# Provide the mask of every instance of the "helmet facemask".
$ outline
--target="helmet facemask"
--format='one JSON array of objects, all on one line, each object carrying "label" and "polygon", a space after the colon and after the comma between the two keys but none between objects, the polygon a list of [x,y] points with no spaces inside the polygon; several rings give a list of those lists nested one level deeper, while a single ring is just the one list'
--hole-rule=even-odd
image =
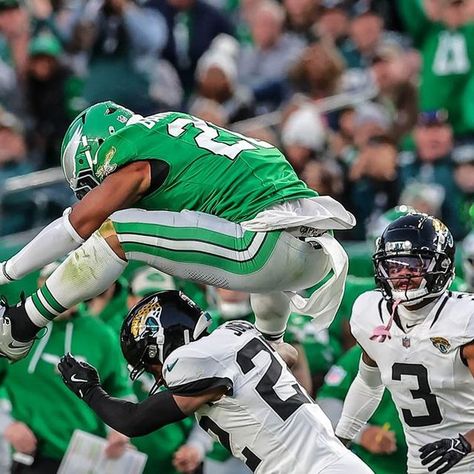
[{"label": "helmet facemask", "polygon": [[376,275],[376,279],[379,284],[386,295],[394,300],[399,300],[403,302],[419,302],[426,298],[432,298],[440,295],[450,285],[452,278],[451,271],[449,267],[449,259],[441,254],[428,253],[392,254],[388,254],[375,257]]}]

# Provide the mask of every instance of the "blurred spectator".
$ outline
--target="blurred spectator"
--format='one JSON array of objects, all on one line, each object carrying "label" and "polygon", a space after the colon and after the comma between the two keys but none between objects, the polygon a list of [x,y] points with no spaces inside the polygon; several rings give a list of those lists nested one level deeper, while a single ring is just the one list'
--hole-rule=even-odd
[{"label": "blurred spectator", "polygon": [[189,100],[191,105],[194,101],[202,97],[213,100],[222,105],[226,113],[227,118],[230,123],[252,117],[254,114],[254,101],[250,90],[245,87],[241,86],[237,83],[237,66],[236,62],[239,49],[239,45],[235,39],[227,35],[219,35],[212,42],[209,50],[199,59],[196,69],[197,95]]},{"label": "blurred spectator", "polygon": [[[323,382],[324,376],[335,361],[342,353],[342,348],[338,339],[332,336],[330,330],[317,330],[314,326],[314,322],[311,317],[295,313],[291,313],[284,339],[287,343],[293,344],[302,354],[300,357],[300,365],[304,364],[302,367],[304,371],[300,377],[307,373],[309,374],[311,380],[304,384],[300,381],[305,387],[312,397],[315,397]],[[294,372],[293,366],[291,371]]]},{"label": "blurred spectator", "polygon": [[105,0],[101,2],[95,0],[91,2],[85,2],[76,13],[76,18],[73,28],[73,34],[82,38],[82,49],[89,53],[88,73],[85,79],[83,96],[90,103],[106,100],[113,100],[142,114],[149,114],[157,111],[159,104],[154,103],[150,91],[151,78],[160,53],[166,42],[167,31],[165,22],[162,16],[152,9],[140,6],[132,0]]},{"label": "blurred spectator", "polygon": [[[4,435],[15,450],[34,457],[34,463],[30,466],[14,466],[11,470],[25,474],[56,473],[74,430],[79,429],[109,439],[106,451],[107,456],[114,458],[121,456],[128,445],[128,438],[110,429],[107,436],[106,428],[96,415],[65,387],[57,371],[57,364],[64,353],[71,352],[81,360],[98,366],[102,380],[116,397],[134,398],[132,389],[117,339],[111,329],[99,320],[78,315],[76,308],[72,308],[48,325],[48,330],[25,359],[11,367],[7,375],[5,383],[12,406],[12,415],[8,423],[3,421]],[[47,266],[40,272],[40,283],[60,264],[56,262]],[[34,391],[34,404],[30,401]]]},{"label": "blurred spectator", "polygon": [[352,231],[351,237],[360,240],[364,239],[366,234],[366,226],[372,215],[378,215],[395,206],[398,202],[400,187],[397,153],[397,149],[391,140],[386,137],[374,135],[363,145],[359,148],[358,153],[348,172],[348,188],[346,192],[349,208],[354,214],[357,220],[357,225]]},{"label": "blurred spectator", "polygon": [[413,80],[410,76],[410,69],[407,65],[408,60],[407,56],[401,47],[395,43],[380,45],[375,51],[372,61],[371,71],[374,82],[378,89],[378,95],[376,100],[385,106],[392,114],[393,122],[391,130],[391,135],[397,143],[404,135],[409,133],[417,121],[417,90]]},{"label": "blurred spectator", "polygon": [[246,128],[245,135],[256,139],[264,141],[273,145],[276,147],[281,147],[280,143],[279,138],[273,128],[266,126],[259,122],[254,122],[253,126]]},{"label": "blurred spectator", "polygon": [[305,48],[298,61],[293,67],[290,72],[290,79],[297,91],[302,92],[307,95],[313,100],[324,98],[335,94],[338,90],[339,84],[345,65],[343,59],[335,47],[327,42],[319,41]]},{"label": "blurred spectator", "polygon": [[465,232],[459,214],[461,199],[461,193],[454,179],[454,164],[452,159],[453,143],[453,137],[452,128],[448,121],[448,113],[444,110],[434,110],[420,113],[417,125],[414,130],[414,136],[416,148],[414,152],[404,152],[400,154],[400,174],[402,188],[414,182],[419,183],[436,184],[442,187],[444,191],[444,197],[441,209],[441,217],[451,231],[456,241],[465,236]]},{"label": "blurred spectator", "polygon": [[444,109],[448,110],[451,123],[456,136],[474,134],[474,110],[471,105],[474,101],[474,76],[473,72],[474,44],[474,24],[472,12],[472,0],[398,0],[399,10],[406,27],[420,51],[423,59],[422,65],[419,100],[421,110]]},{"label": "blurred spectator", "polygon": [[312,28],[318,17],[318,6],[319,0],[283,0],[282,4],[286,12],[285,29],[286,31],[298,36],[304,40],[314,40],[314,33],[312,32]]},{"label": "blurred spectator", "polygon": [[189,109],[189,113],[206,121],[212,122],[214,124],[221,127],[225,127],[229,124],[226,112],[223,106],[217,102],[213,100],[201,97],[197,97],[191,101]]},{"label": "blurred spectator", "polygon": [[238,64],[239,80],[253,89],[257,101],[261,106],[262,113],[278,106],[285,97],[287,92],[286,78],[289,68],[298,58],[304,47],[304,42],[296,37],[285,34],[283,27],[284,23],[284,9],[279,4],[272,0],[262,0],[253,10],[253,14],[249,21],[253,44],[243,46]]},{"label": "blurred spectator", "polygon": [[474,228],[466,237],[463,241],[462,246],[462,264],[464,280],[464,286],[463,291],[474,293]]},{"label": "blurred spectator", "polygon": [[356,106],[353,125],[354,135],[354,143],[359,149],[367,144],[371,138],[379,136],[390,136],[393,124],[392,119],[388,111],[383,105],[371,102],[367,102]]},{"label": "blurred spectator", "polygon": [[329,136],[329,148],[331,153],[343,161],[348,162],[352,162],[352,155],[354,154],[355,114],[355,110],[352,106],[348,106],[341,109],[339,112],[337,120],[337,130]]},{"label": "blurred spectator", "polygon": [[332,41],[338,48],[342,47],[348,36],[350,21],[348,0],[322,0],[320,4],[320,14],[316,26],[317,35],[325,39]]},{"label": "blurred spectator", "polygon": [[0,34],[6,42],[9,50],[9,55],[11,59],[19,81],[23,81],[25,77],[27,64],[29,35],[29,20],[27,10],[20,2],[20,0],[0,0]]},{"label": "blurred spectator", "polygon": [[384,21],[377,7],[376,2],[364,0],[357,0],[352,7],[352,18],[350,23],[349,36],[349,41],[343,44],[341,50],[349,68],[365,68],[369,66],[377,48],[380,44],[384,36]]},{"label": "blurred spectator", "polygon": [[420,212],[436,217],[441,218],[441,210],[442,204],[445,198],[445,192],[442,186],[432,183],[425,183],[413,182],[413,183],[406,185],[400,195],[399,203],[403,206],[408,206],[413,208]]},{"label": "blurred spectator", "polygon": [[300,175],[307,163],[311,160],[320,157],[324,149],[326,141],[326,131],[322,121],[316,108],[310,105],[306,105],[294,111],[288,118],[284,124],[282,130],[282,142],[286,157],[298,174]]},{"label": "blurred spectator", "polygon": [[78,311],[81,316],[94,317],[101,320],[106,324],[118,335],[120,331],[126,312],[128,296],[128,282],[122,277],[113,283],[111,287],[101,294],[87,301],[80,304]]},{"label": "blurred spectator", "polygon": [[8,112],[0,109],[0,189],[2,188],[5,179],[16,176],[28,173],[33,171],[33,166],[28,157],[27,147],[25,142],[23,125],[19,118]]},{"label": "blurred spectator", "polygon": [[41,34],[30,41],[27,80],[27,104],[33,120],[32,145],[41,157],[41,167],[45,168],[59,166],[61,142],[71,117],[68,116],[69,102],[73,99],[69,95],[70,83],[73,79],[71,71],[61,63],[60,56],[62,52],[62,46],[56,38],[48,34]]},{"label": "blurred spectator", "polygon": [[234,35],[234,27],[224,14],[215,7],[201,0],[150,0],[147,5],[155,7],[161,12],[166,21],[168,29],[167,42],[162,55],[177,69],[186,97],[194,90],[195,78],[195,68],[199,59],[209,47],[213,39],[221,33]]},{"label": "blurred spectator", "polygon": [[464,229],[465,233],[471,230],[474,226],[474,144],[471,143],[456,147],[453,151],[452,157],[455,165],[454,174],[455,181],[461,193],[458,210],[461,223]]},{"label": "blurred spectator", "polygon": [[332,197],[337,200],[340,200],[344,189],[343,175],[341,170],[334,161],[330,160],[324,161],[309,161],[305,166],[301,174],[302,179],[305,181],[308,187],[316,191],[321,195],[327,195]]}]

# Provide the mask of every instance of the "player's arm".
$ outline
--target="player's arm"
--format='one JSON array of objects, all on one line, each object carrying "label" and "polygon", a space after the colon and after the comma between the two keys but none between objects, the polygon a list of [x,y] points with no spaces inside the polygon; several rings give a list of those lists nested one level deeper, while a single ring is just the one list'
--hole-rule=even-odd
[{"label": "player's arm", "polygon": [[193,413],[203,405],[218,400],[228,390],[224,387],[217,387],[199,395],[186,397],[175,395],[166,389],[146,399],[140,403],[136,403],[111,397],[102,388],[99,377],[95,368],[84,362],[79,362],[67,353],[61,360],[58,367],[64,382],[79,398],[83,399],[108,426],[130,437],[143,436],[171,423],[182,420]]},{"label": "player's arm", "polygon": [[144,196],[149,189],[151,181],[151,173],[150,164],[146,161],[137,161],[123,167],[106,177],[100,185],[88,192],[84,198],[74,206],[70,215],[70,220],[71,224],[76,231],[83,239],[87,239],[91,234],[99,228],[106,219],[115,211],[130,207]]},{"label": "player's arm", "polygon": [[364,350],[360,361],[358,373],[351,385],[345,399],[341,417],[336,428],[336,434],[346,445],[352,440],[373,414],[378,406],[383,395],[384,387],[381,379],[380,370],[375,363]]},{"label": "player's arm", "polygon": [[19,279],[31,272],[38,269],[78,248],[113,212],[131,206],[146,194],[150,186],[151,178],[150,164],[145,161],[138,161],[121,168],[107,177],[99,186],[93,189],[79,202],[72,208],[67,208],[62,217],[58,218],[46,227],[28,244],[18,253],[7,261],[0,264],[0,285]]}]

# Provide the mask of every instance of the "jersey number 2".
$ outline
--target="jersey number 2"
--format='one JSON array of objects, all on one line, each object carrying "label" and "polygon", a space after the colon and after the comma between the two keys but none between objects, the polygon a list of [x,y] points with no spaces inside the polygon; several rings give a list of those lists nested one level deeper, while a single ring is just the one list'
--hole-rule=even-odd
[{"label": "jersey number 2", "polygon": [[431,389],[428,380],[428,371],[422,364],[415,364],[395,363],[392,367],[392,380],[401,381],[401,375],[413,376],[417,377],[418,389],[414,390],[410,390],[413,399],[421,399],[425,402],[428,414],[415,416],[409,409],[402,409],[403,418],[409,427],[421,427],[439,424],[442,420],[442,416],[435,395],[431,393]]},{"label": "jersey number 2", "polygon": [[[268,148],[274,148],[273,146],[263,141],[250,138],[218,127],[212,126],[206,122],[197,118],[177,118],[168,124],[168,133],[174,137],[180,137],[187,129],[190,125],[201,132],[194,138],[198,147],[217,155],[221,155],[233,160],[243,151],[248,150],[253,150],[259,147]],[[221,130],[227,139],[229,137],[235,139],[235,142],[231,144],[218,141]]]},{"label": "jersey number 2", "polygon": [[287,399],[283,401],[275,391],[274,387],[281,375],[283,370],[283,366],[275,357],[272,352],[264,342],[257,338],[253,338],[246,345],[237,352],[236,360],[244,375],[255,367],[253,360],[259,353],[263,351],[269,354],[271,362],[267,370],[255,387],[256,390],[260,396],[273,410],[283,421],[287,420],[300,406],[306,403],[313,403],[310,399],[306,397],[297,383],[293,384],[292,387],[296,393]]}]

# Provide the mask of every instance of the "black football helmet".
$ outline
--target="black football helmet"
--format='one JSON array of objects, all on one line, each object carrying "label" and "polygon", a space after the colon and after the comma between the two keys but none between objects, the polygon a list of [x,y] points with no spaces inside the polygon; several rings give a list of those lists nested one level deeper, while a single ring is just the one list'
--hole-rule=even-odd
[{"label": "black football helmet", "polygon": [[420,213],[412,213],[397,219],[387,226],[381,236],[376,243],[376,251],[373,256],[376,283],[381,289],[386,299],[415,302],[438,296],[448,288],[454,277],[454,263],[455,247],[452,235],[447,227],[439,219]]},{"label": "black football helmet", "polygon": [[121,329],[120,338],[122,352],[131,369],[130,379],[135,380],[145,371],[147,366],[163,363],[167,356],[177,348],[196,340],[203,336],[208,334],[207,330],[211,322],[210,314],[201,310],[194,302],[181,292],[172,290],[157,292],[144,298],[131,309],[124,321]]}]

